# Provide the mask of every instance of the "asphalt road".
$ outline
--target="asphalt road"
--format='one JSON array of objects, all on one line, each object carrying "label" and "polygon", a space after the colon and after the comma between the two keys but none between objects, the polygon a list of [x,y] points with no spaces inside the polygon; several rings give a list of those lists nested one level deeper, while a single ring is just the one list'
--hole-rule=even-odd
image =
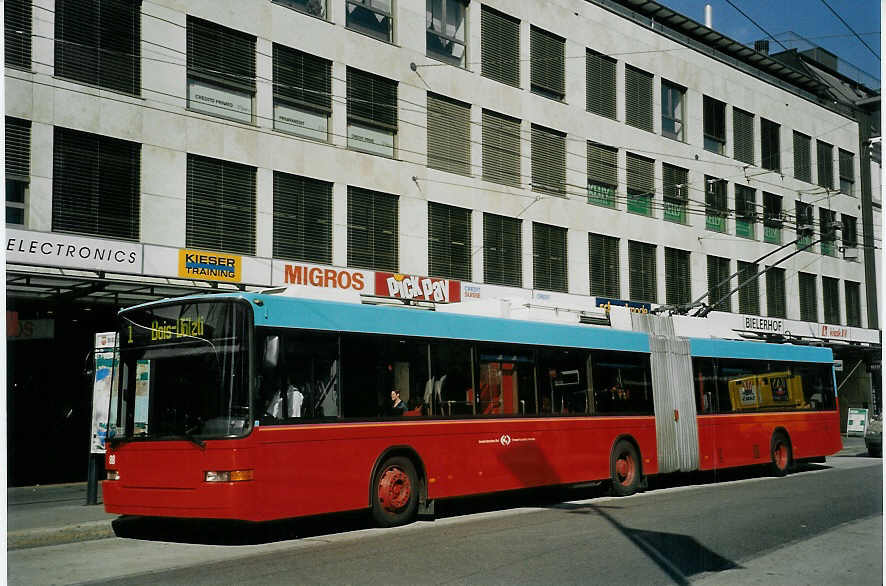
[{"label": "asphalt road", "polygon": [[604,497],[594,488],[499,495],[455,501],[440,506],[436,520],[385,530],[371,528],[363,515],[344,515],[270,525],[174,524],[125,519],[117,528],[131,537],[7,552],[11,584],[68,583],[99,581],[128,584],[379,584],[597,584],[778,583],[791,584],[849,582],[857,584],[882,583],[882,461],[866,458],[831,458],[826,465],[811,465],[785,478],[766,477],[758,470],[733,471],[728,474],[672,477],[657,481],[649,492],[622,499]]}]

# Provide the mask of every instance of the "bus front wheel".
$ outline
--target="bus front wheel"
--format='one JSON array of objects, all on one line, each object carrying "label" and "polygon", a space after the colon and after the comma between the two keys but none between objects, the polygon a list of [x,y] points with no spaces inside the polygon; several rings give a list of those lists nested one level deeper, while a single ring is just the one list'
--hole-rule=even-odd
[{"label": "bus front wheel", "polygon": [[641,482],[641,475],[640,456],[635,446],[629,441],[623,439],[618,441],[613,449],[611,457],[611,493],[616,496],[626,496],[634,494],[639,490]]},{"label": "bus front wheel", "polygon": [[778,430],[773,436],[771,442],[771,470],[774,476],[785,476],[789,471],[793,463],[791,444],[786,434]]},{"label": "bus front wheel", "polygon": [[410,522],[414,519],[417,510],[419,485],[414,465],[407,457],[397,456],[386,459],[377,470],[373,479],[372,488],[372,515],[380,527],[391,527],[405,524]]}]

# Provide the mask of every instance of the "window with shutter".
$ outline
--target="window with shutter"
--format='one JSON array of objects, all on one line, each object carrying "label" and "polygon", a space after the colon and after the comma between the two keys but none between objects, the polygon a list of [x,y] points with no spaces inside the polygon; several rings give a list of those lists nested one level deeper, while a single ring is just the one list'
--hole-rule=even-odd
[{"label": "window with shutter", "polygon": [[615,120],[617,115],[616,76],[616,60],[593,51],[586,49],[586,107],[587,111]]},{"label": "window with shutter", "polygon": [[393,8],[391,0],[346,0],[346,27],[359,32],[386,42],[393,42]]},{"label": "window with shutter", "polygon": [[724,180],[709,176],[705,176],[706,210],[706,229],[722,233],[726,233],[726,219],[728,215],[726,190],[728,183]]},{"label": "window with shutter", "polygon": [[862,327],[861,316],[860,283],[849,281],[844,281],[846,321],[847,325],[853,327]]},{"label": "window with shutter", "polygon": [[780,171],[780,125],[765,119],[761,119],[761,165],[764,169]]},{"label": "window with shutter", "polygon": [[531,151],[532,187],[534,191],[565,197],[566,193],[566,134],[533,124],[531,128]]},{"label": "window with shutter", "polygon": [[839,279],[822,276],[822,294],[824,317],[824,323],[838,325],[840,324],[839,286]]},{"label": "window with shutter", "polygon": [[649,216],[652,216],[652,201],[655,193],[654,180],[654,161],[632,153],[626,153],[627,197],[627,208],[628,212]]},{"label": "window with shutter", "polygon": [[811,183],[811,137],[794,130],[793,135],[794,167],[794,178]]},{"label": "window with shutter", "polygon": [[[813,205],[808,203],[797,201],[795,205],[797,228],[797,248],[801,249],[810,245],[813,241],[814,219],[814,214]],[[813,251],[806,249],[810,252]]]},{"label": "window with shutter", "polygon": [[668,221],[685,224],[687,219],[688,170],[666,163],[662,164],[664,209],[663,218]]},{"label": "window with shutter", "polygon": [[630,300],[653,303],[657,302],[656,245],[633,241],[629,241],[629,272]]},{"label": "window with shutter", "polygon": [[348,267],[397,272],[399,265],[399,247],[398,196],[356,187],[348,186],[347,231]]},{"label": "window with shutter", "polygon": [[256,88],[255,61],[256,37],[220,25],[188,16],[187,21],[187,59],[188,109],[245,123],[252,123]]},{"label": "window with shutter", "polygon": [[617,149],[595,143],[587,142],[588,203],[599,205],[612,208],[616,207],[617,177]]},{"label": "window with shutter", "polygon": [[[55,27],[54,70],[56,76],[135,95],[140,94],[140,44],[141,0],[55,0]],[[17,46],[23,46],[20,40]]]},{"label": "window with shutter", "polygon": [[531,90],[535,93],[557,100],[563,100],[565,96],[565,39],[533,26],[530,28],[531,78]]},{"label": "window with shutter", "polygon": [[690,251],[665,247],[666,304],[671,305],[689,304],[691,301]]},{"label": "window with shutter", "polygon": [[785,269],[769,267],[766,273],[767,316],[772,317],[787,318],[786,306]]},{"label": "window with shutter", "polygon": [[55,127],[53,143],[53,160],[52,231],[116,238],[137,241],[139,237],[140,199],[140,144],[78,131]]},{"label": "window with shutter", "polygon": [[522,255],[521,220],[488,213],[484,213],[484,283],[518,287],[522,287]]},{"label": "window with shutter", "polygon": [[280,45],[273,44],[273,77],[274,129],[325,142],[328,138],[328,121],[332,111],[331,80],[331,62],[327,60]]},{"label": "window with shutter", "polygon": [[619,253],[619,238],[599,234],[589,233],[589,261],[590,295],[617,299],[621,299],[619,271],[620,264]]},{"label": "window with shutter", "polygon": [[470,105],[455,101],[445,97],[428,93],[427,100],[428,166],[436,169],[471,176],[470,110]]},{"label": "window with shutter", "polygon": [[460,67],[465,67],[465,45],[466,41],[465,30],[467,0],[426,0],[426,44],[427,56]]},{"label": "window with shutter", "polygon": [[306,14],[320,18],[325,20],[327,15],[326,4],[326,0],[272,0],[273,3],[293,9]]},{"label": "window with shutter", "polygon": [[5,0],[4,7],[4,37],[5,41],[4,56],[6,66],[30,70],[31,66],[32,7],[32,2],[28,0]]},{"label": "window with shutter", "polygon": [[842,213],[841,218],[842,244],[845,249],[852,249],[857,248],[858,244],[857,235],[857,220],[855,217]]},{"label": "window with shutter", "polygon": [[781,244],[782,214],[782,197],[772,193],[763,192],[763,202],[764,242],[776,244]]},{"label": "window with shutter", "polygon": [[823,208],[819,208],[819,223],[821,239],[820,245],[822,254],[828,256],[837,256],[836,236],[839,226],[836,221],[836,212]]},{"label": "window with shutter", "polygon": [[566,228],[533,222],[533,288],[547,291],[568,292],[567,268],[567,232]]},{"label": "window with shutter", "polygon": [[625,91],[626,123],[634,127],[651,132],[653,131],[653,75],[630,66],[625,66]]},{"label": "window with shutter", "polygon": [[722,102],[704,95],[703,100],[703,124],[704,148],[709,151],[720,154],[724,154],[726,138],[725,124],[725,114],[726,104]]},{"label": "window with shutter", "polygon": [[471,281],[471,210],[437,203],[428,202],[429,228],[429,275],[437,277],[442,277],[467,281]]},{"label": "window with shutter", "polygon": [[830,190],[833,188],[833,146],[827,143],[817,140],[817,157],[818,179],[817,184]]},{"label": "window with shutter", "polygon": [[839,148],[838,154],[839,162],[840,192],[854,197],[854,154]]},{"label": "window with shutter", "polygon": [[187,158],[186,221],[186,247],[254,256],[256,244],[256,169],[246,165],[189,154]]},{"label": "window with shutter", "polygon": [[5,117],[5,168],[6,202],[5,210],[6,224],[10,226],[24,226],[27,222],[26,214],[28,189],[30,178],[30,137],[31,121],[10,117]]},{"label": "window with shutter", "polygon": [[332,183],[275,171],[273,199],[274,212],[273,221],[273,258],[329,264],[332,262]]},{"label": "window with shutter", "polygon": [[736,184],[735,189],[736,235],[743,238],[755,239],[755,227],[757,219],[756,204],[756,191],[749,187]]},{"label": "window with shutter", "polygon": [[732,312],[731,297],[728,295],[731,290],[730,267],[730,260],[726,258],[708,255],[707,260],[708,284],[708,304],[712,306],[715,311]]},{"label": "window with shutter", "polygon": [[397,108],[398,94],[397,82],[369,73],[348,67],[347,76],[348,148],[392,158],[394,157],[394,140],[398,127],[398,112]]},{"label": "window with shutter", "polygon": [[506,116],[489,111],[484,109],[482,117],[482,149],[483,179],[488,181],[520,188],[521,183],[520,166],[521,162],[520,151],[520,121]]},{"label": "window with shutter", "polygon": [[483,5],[481,9],[481,71],[483,76],[519,88],[520,80],[519,29],[520,21],[514,18]]},{"label": "window with shutter", "polygon": [[816,286],[816,275],[809,273],[799,272],[798,276],[799,292],[800,318],[802,321],[813,322],[818,322]]},{"label": "window with shutter", "polygon": [[681,141],[685,141],[684,117],[685,88],[662,79],[661,84],[662,133],[663,136]]},{"label": "window with shutter", "polygon": [[738,261],[738,284],[740,288],[738,292],[739,300],[739,312],[743,314],[756,315],[760,315],[759,282],[758,274],[759,268],[758,264]]},{"label": "window with shutter", "polygon": [[754,115],[737,108],[733,108],[733,121],[734,155],[734,159],[753,165],[754,163]]}]

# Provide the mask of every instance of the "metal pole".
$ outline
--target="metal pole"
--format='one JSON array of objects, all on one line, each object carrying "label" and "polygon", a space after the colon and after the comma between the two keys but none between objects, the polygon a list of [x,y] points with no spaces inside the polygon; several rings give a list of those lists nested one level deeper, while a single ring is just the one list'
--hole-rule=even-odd
[{"label": "metal pole", "polygon": [[89,456],[87,490],[87,505],[97,505],[97,460],[96,455],[90,452]]}]

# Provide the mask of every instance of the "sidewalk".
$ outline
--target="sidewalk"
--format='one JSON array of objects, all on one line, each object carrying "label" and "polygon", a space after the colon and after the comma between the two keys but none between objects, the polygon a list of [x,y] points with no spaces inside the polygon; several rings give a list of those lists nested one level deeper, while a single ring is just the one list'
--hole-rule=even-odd
[{"label": "sidewalk", "polygon": [[[115,536],[111,524],[117,515],[106,513],[101,502],[101,483],[99,487],[99,505],[86,505],[87,486],[85,482],[65,484],[11,488],[7,489],[7,549],[11,550],[106,538]],[[851,457],[867,455],[863,437],[844,437],[842,451],[832,457]]]}]

